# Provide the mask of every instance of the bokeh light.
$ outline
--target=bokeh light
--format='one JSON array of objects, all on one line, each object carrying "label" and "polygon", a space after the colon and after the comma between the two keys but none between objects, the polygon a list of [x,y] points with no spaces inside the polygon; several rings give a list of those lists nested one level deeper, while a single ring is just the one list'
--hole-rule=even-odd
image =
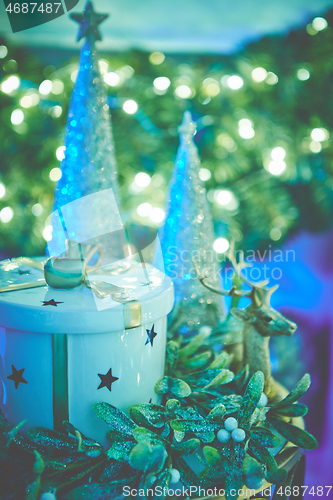
[{"label": "bokeh light", "polygon": [[19,125],[23,122],[24,118],[24,114],[22,110],[20,109],[16,109],[11,113],[11,117],[10,119],[12,124],[15,125]]},{"label": "bokeh light", "polygon": [[8,50],[6,46],[2,45],[0,47],[0,59],[2,59],[6,57],[8,53]]},{"label": "bokeh light", "polygon": [[191,97],[192,96],[192,92],[189,86],[185,85],[179,85],[175,90],[175,94],[179,97],[183,99],[186,99]]},{"label": "bokeh light", "polygon": [[274,147],[271,152],[271,156],[272,160],[280,161],[285,159],[286,155],[286,150],[282,147]]},{"label": "bokeh light", "polygon": [[43,208],[41,204],[39,203],[37,203],[33,205],[31,209],[32,214],[37,217],[43,214]]},{"label": "bokeh light", "polygon": [[303,68],[300,68],[297,72],[297,78],[301,81],[305,81],[309,79],[310,77],[310,73],[307,69]]},{"label": "bokeh light", "polygon": [[237,90],[243,87],[244,83],[243,79],[239,76],[237,75],[233,75],[228,77],[227,83],[230,89],[235,90]]},{"label": "bokeh light", "polygon": [[123,105],[123,109],[126,113],[131,114],[133,114],[137,112],[138,108],[138,104],[133,100],[126,100]]},{"label": "bokeh light", "polygon": [[10,222],[12,219],[14,215],[14,212],[12,208],[8,206],[6,207],[4,207],[0,212],[0,218],[1,222],[6,223]]},{"label": "bokeh light", "polygon": [[151,182],[151,178],[148,173],[143,172],[139,172],[135,177],[135,182],[139,187],[144,188],[148,186]]},{"label": "bokeh light", "polygon": [[203,181],[208,181],[211,177],[211,172],[210,170],[205,168],[201,168],[199,171],[199,178]]},{"label": "bokeh light", "polygon": [[60,161],[62,161],[65,157],[65,152],[66,148],[65,146],[61,146],[57,148],[56,153],[56,158]]},{"label": "bokeh light", "polygon": [[165,213],[163,209],[161,208],[156,207],[151,211],[150,216],[149,216],[152,221],[156,223],[160,223],[164,220],[165,216]]},{"label": "bokeh light", "polygon": [[50,80],[45,80],[40,84],[39,89],[40,94],[45,95],[49,95],[52,90],[52,81]]},{"label": "bokeh light", "polygon": [[171,83],[170,79],[166,77],[162,76],[161,77],[157,77],[153,82],[154,87],[158,90],[159,90],[163,91],[168,89]]},{"label": "bokeh light", "polygon": [[222,237],[218,238],[214,241],[213,248],[217,253],[224,253],[228,250],[230,245],[227,239]]},{"label": "bokeh light", "polygon": [[154,52],[150,54],[149,59],[150,63],[155,65],[159,65],[164,62],[165,58],[165,55],[161,52]]},{"label": "bokeh light", "polygon": [[328,23],[326,19],[321,17],[317,17],[312,21],[312,25],[314,29],[318,32],[323,30],[328,27]]},{"label": "bokeh light", "polygon": [[286,163],[282,160],[271,160],[273,161],[269,162],[267,169],[269,172],[270,173],[275,176],[280,176],[286,169]]},{"label": "bokeh light", "polygon": [[251,74],[252,79],[256,82],[262,82],[266,79],[267,75],[267,71],[263,68],[262,67],[258,67],[254,69]]},{"label": "bokeh light", "polygon": [[120,81],[120,78],[118,74],[114,72],[109,72],[104,75],[104,80],[106,84],[112,87],[114,87],[118,85]]},{"label": "bokeh light", "polygon": [[137,208],[137,214],[142,217],[148,217],[151,213],[153,208],[151,204],[147,202],[140,204]]},{"label": "bokeh light", "polygon": [[1,85],[1,88],[2,92],[8,94],[19,88],[20,84],[20,78],[14,75],[11,76],[3,81]]},{"label": "bokeh light", "polygon": [[0,199],[4,197],[6,193],[6,189],[4,185],[1,182],[0,185]]},{"label": "bokeh light", "polygon": [[50,241],[52,240],[52,236],[53,228],[50,224],[46,226],[43,231],[43,237],[46,241]]},{"label": "bokeh light", "polygon": [[329,133],[326,129],[322,128],[314,128],[311,133],[311,139],[312,137],[313,141],[322,142],[328,139],[329,137]]},{"label": "bokeh light", "polygon": [[60,168],[56,167],[52,169],[51,170],[49,174],[50,179],[54,182],[56,182],[61,179],[62,175],[62,172]]},{"label": "bokeh light", "polygon": [[62,93],[64,90],[64,85],[62,81],[60,80],[55,80],[52,82],[52,86],[51,91],[54,95],[58,95]]}]

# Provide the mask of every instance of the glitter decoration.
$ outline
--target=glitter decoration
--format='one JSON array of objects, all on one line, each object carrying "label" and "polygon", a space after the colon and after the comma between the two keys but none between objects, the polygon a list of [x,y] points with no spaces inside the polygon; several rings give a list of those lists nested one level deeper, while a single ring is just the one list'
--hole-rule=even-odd
[{"label": "glitter decoration", "polygon": [[162,252],[155,251],[155,265],[166,273],[173,281],[175,288],[175,305],[170,317],[179,320],[180,313],[184,314],[182,333],[186,334],[187,330],[194,331],[200,325],[215,325],[217,317],[223,316],[223,305],[222,298],[203,287],[197,278],[197,274],[193,264],[194,258],[201,274],[206,274],[214,288],[220,288],[220,281],[219,277],[220,267],[216,253],[213,249],[214,234],[212,220],[209,210],[205,189],[199,175],[201,164],[196,146],[193,140],[196,130],[196,126],[192,119],[190,112],[186,111],[179,129],[180,135],[180,142],[174,170],[169,189],[167,216],[165,223],[159,234]]},{"label": "glitter decoration", "polygon": [[[98,25],[108,16],[104,14],[95,14],[91,2],[87,2],[83,14],[72,14],[72,18],[80,24],[78,39],[87,38],[81,50],[78,75],[71,97],[68,113],[64,144],[64,157],[60,163],[62,175],[56,186],[53,217],[59,217],[57,210],[73,201],[88,195],[112,188],[114,195],[114,208],[110,209],[110,203],[106,203],[102,200],[94,210],[81,210],[82,204],[74,205],[70,215],[72,222],[71,238],[77,241],[82,241],[82,234],[102,234],[107,232],[112,225],[115,214],[119,217],[119,202],[117,172],[110,115],[103,79],[98,66],[98,59],[95,47],[95,40],[101,40]],[[57,233],[62,230],[60,222],[53,219],[52,254],[61,253],[65,248],[59,243],[62,239]]]}]

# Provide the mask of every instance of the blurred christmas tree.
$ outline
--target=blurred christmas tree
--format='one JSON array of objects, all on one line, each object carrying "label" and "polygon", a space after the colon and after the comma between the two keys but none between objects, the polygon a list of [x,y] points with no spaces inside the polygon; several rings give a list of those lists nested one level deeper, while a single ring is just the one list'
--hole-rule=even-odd
[{"label": "blurred christmas tree", "polygon": [[[333,149],[330,137],[333,133],[333,100],[331,96],[333,25],[333,10],[327,14],[285,37],[271,37],[252,44],[232,57],[206,56],[180,56],[134,52],[123,54],[104,54],[100,62],[100,69],[108,88],[109,105],[112,110],[117,160],[123,205],[130,220],[156,228],[163,223],[165,198],[177,148],[177,126],[185,109],[190,109],[199,128],[195,139],[202,161],[201,177],[207,188],[217,238],[241,240],[243,250],[266,246],[273,241],[281,244],[286,235],[301,228],[320,230],[331,226],[333,199],[331,162]],[[44,223],[52,207],[54,184],[61,174],[57,164],[64,152],[62,141],[69,98],[78,67],[78,56],[65,65],[43,67],[37,56],[20,48],[9,47],[4,40],[0,42],[0,55],[2,64],[0,102],[1,111],[0,245],[9,255],[42,253],[49,235]]]}]

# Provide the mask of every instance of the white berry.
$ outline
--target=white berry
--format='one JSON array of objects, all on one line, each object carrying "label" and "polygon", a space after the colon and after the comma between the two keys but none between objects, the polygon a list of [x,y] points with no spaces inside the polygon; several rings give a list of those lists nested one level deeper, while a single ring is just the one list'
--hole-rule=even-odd
[{"label": "white berry", "polygon": [[232,417],[228,417],[230,418],[227,418],[224,424],[226,430],[230,432],[238,428],[238,423],[236,419]]},{"label": "white berry", "polygon": [[51,492],[46,492],[48,493],[43,493],[41,497],[41,500],[56,500],[56,499],[55,495]]},{"label": "white berry", "polygon": [[171,477],[170,483],[175,484],[173,483],[178,483],[178,482],[180,479],[180,472],[176,469],[172,468],[170,469]]},{"label": "white berry", "polygon": [[220,429],[217,434],[217,439],[222,443],[227,443],[230,439],[230,434],[227,430],[223,429]]},{"label": "white berry", "polygon": [[234,429],[231,434],[233,440],[237,442],[241,442],[245,440],[246,435],[245,431],[243,429],[237,428],[238,429]]},{"label": "white berry", "polygon": [[268,402],[268,398],[266,394],[264,393],[262,393],[262,394],[259,401],[257,405],[258,408],[262,408],[266,406]]}]

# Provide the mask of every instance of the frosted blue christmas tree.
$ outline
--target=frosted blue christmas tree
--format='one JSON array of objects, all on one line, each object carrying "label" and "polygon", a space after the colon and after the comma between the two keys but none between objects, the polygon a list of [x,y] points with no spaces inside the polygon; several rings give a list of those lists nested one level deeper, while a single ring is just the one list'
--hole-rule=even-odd
[{"label": "frosted blue christmas tree", "polygon": [[213,225],[206,196],[206,192],[202,182],[199,177],[199,170],[201,166],[197,148],[193,140],[196,130],[196,126],[192,119],[191,114],[187,111],[184,115],[182,124],[179,128],[180,136],[180,143],[168,195],[168,202],[167,217],[164,225],[159,234],[163,258],[160,253],[156,252],[155,263],[158,268],[164,269],[166,274],[172,278],[175,288],[175,307],[171,315],[171,319],[178,319],[182,315],[190,330],[195,329],[200,325],[216,325],[216,317],[223,316],[223,303],[221,297],[204,288],[197,278],[193,262],[194,258],[200,272],[209,278],[209,283],[215,288],[220,288],[220,281],[219,277],[220,267],[216,253],[213,249],[214,235]]},{"label": "frosted blue christmas tree", "polygon": [[[85,38],[85,42],[81,50],[79,69],[69,107],[65,137],[65,156],[60,165],[62,176],[56,187],[54,205],[53,224],[52,253],[60,253],[64,250],[63,245],[63,238],[60,232],[63,228],[55,218],[59,217],[56,209],[66,206],[66,214],[71,223],[68,232],[70,239],[81,241],[97,234],[102,234],[119,228],[119,199],[117,177],[117,172],[110,115],[103,79],[98,66],[98,59],[95,48],[95,40],[102,40],[98,27],[100,23],[106,19],[109,15],[95,13],[92,4],[88,1],[82,14],[72,14],[71,17],[80,24],[78,40]],[[99,204],[94,203],[93,211],[89,202],[86,206],[81,203],[68,204],[87,195],[99,192],[111,188],[115,196],[106,197],[102,196]],[[118,221],[114,228],[114,218]]]}]

